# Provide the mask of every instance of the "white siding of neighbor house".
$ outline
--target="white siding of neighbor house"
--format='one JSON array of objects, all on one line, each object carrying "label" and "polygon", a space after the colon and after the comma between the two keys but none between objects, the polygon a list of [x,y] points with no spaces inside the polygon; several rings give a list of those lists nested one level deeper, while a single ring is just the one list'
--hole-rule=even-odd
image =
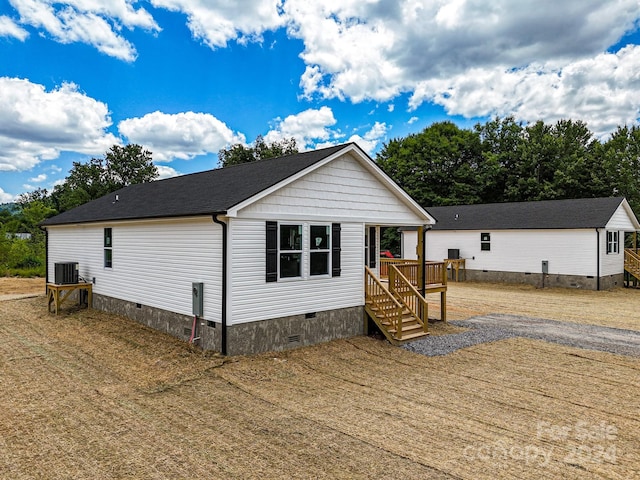
[{"label": "white siding of neighbor house", "polygon": [[[204,319],[220,322],[221,288],[221,243],[221,227],[213,222],[211,217],[138,222],[119,222],[98,224],[48,227],[48,255],[49,281],[54,282],[54,263],[59,262],[79,262],[79,274],[88,281],[96,280],[92,290],[96,293],[185,315],[192,315],[192,282],[204,282]],[[113,268],[104,268],[103,247],[104,227],[112,227],[113,251]]]},{"label": "white siding of neighbor house", "polygon": [[[543,260],[549,261],[549,274],[597,276],[597,238],[595,229],[576,229],[574,230],[511,230],[461,231],[429,231],[426,236],[426,244],[427,258],[433,260],[441,260],[447,257],[447,250],[454,248],[460,249],[460,257],[466,259],[466,269],[478,270],[541,273]],[[622,263],[618,269],[618,261],[622,255],[606,255],[606,237],[603,230],[600,234],[601,266],[600,276],[622,272]],[[491,233],[491,251],[481,251],[481,233]]]},{"label": "white siding of neighbor house", "polygon": [[426,221],[412,211],[406,204],[352,156],[347,154],[321,167],[305,176],[241,210],[239,216],[246,218],[270,218],[274,219],[293,218],[326,218],[332,221],[356,221],[387,225],[422,225]]},{"label": "white siding of neighbor house", "polygon": [[606,228],[609,230],[617,230],[631,232],[635,230],[634,226],[631,219],[628,214],[623,205],[621,204],[617,209],[607,224]]},{"label": "white siding of neighbor house", "polygon": [[[341,223],[341,276],[312,277],[308,275],[309,252],[305,245],[303,253],[303,278],[295,279],[280,279],[276,282],[265,282],[266,259],[265,250],[266,234],[266,225],[264,220],[250,219],[230,219],[230,242],[233,246],[230,261],[230,292],[231,306],[228,321],[230,325],[261,320],[364,305],[364,225],[357,223]],[[302,238],[307,239],[309,224],[314,222],[305,219],[294,222],[302,224],[305,231]],[[295,223],[287,219],[286,224]]]},{"label": "white siding of neighbor house", "polygon": [[619,230],[619,252],[607,254],[607,231],[618,231],[616,228],[606,229],[602,229],[600,232],[600,256],[601,254],[600,275],[603,276],[624,273],[624,232]]}]

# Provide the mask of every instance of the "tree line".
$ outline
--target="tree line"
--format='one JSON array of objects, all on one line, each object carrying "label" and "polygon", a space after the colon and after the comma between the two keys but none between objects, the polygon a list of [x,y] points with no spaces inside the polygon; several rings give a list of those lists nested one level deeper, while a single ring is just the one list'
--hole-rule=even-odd
[{"label": "tree line", "polygon": [[469,204],[620,196],[626,197],[634,211],[640,212],[640,127],[619,126],[607,140],[599,141],[583,121],[561,120],[551,125],[541,121],[525,124],[515,121],[513,117],[491,119],[483,124],[477,124],[471,129],[463,129],[448,121],[435,123],[418,133],[387,142],[375,158],[378,165],[419,203],[424,207]]},{"label": "tree line", "polygon": [[45,189],[38,189],[20,196],[15,204],[7,205],[0,209],[0,275],[45,276],[45,234],[39,227],[40,222],[52,216],[70,209],[131,184],[152,181],[158,177],[158,169],[152,162],[151,153],[139,145],[131,144],[124,146],[115,145],[108,150],[103,158],[93,158],[85,163],[75,161],[66,179],[50,192]]},{"label": "tree line", "polygon": [[[598,140],[583,121],[561,120],[551,125],[540,121],[529,124],[518,122],[512,117],[497,117],[472,128],[461,128],[448,121],[434,123],[420,132],[386,142],[375,158],[376,163],[423,207],[464,204],[617,196],[625,196],[636,213],[640,211],[640,126],[619,126],[607,140]],[[158,170],[152,162],[151,153],[138,145],[115,146],[101,158],[93,158],[85,163],[75,161],[66,179],[50,192],[41,188],[21,196],[16,204],[0,210],[0,274],[45,274],[44,234],[38,225],[43,220],[131,184],[151,181],[158,178]],[[219,164],[221,168],[268,158],[297,153],[299,148],[293,138],[268,143],[260,135],[251,146],[236,144],[220,150],[218,154]],[[391,229],[386,229],[384,241],[385,248],[393,248],[397,234]]]}]

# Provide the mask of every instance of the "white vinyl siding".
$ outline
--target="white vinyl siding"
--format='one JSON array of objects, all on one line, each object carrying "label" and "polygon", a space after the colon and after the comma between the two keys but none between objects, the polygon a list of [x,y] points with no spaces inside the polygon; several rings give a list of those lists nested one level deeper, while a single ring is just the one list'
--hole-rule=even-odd
[{"label": "white vinyl siding", "polygon": [[[90,282],[95,278],[94,293],[100,294],[185,315],[192,315],[191,282],[204,282],[204,319],[220,322],[221,301],[221,227],[213,223],[210,217],[196,219],[184,219],[138,222],[118,222],[104,224],[49,227],[49,252],[48,263],[50,282],[53,275],[54,263],[69,261],[79,262],[79,275]],[[113,243],[113,268],[104,268],[104,227],[112,227]]]},{"label": "white vinyl siding", "polygon": [[[265,250],[266,233],[264,220],[231,219],[229,223],[230,243],[234,247],[230,254],[229,291],[231,305],[228,320],[229,325],[302,314],[364,305],[363,283],[364,261],[364,225],[355,223],[341,223],[341,273],[339,277],[324,276],[314,277],[309,274],[309,249],[303,249],[302,270],[302,278],[290,279],[280,279],[276,282],[265,282],[266,257]],[[303,238],[308,238],[308,229],[314,222],[299,220],[304,229]]]},{"label": "white vinyl siding", "polygon": [[[579,230],[491,230],[491,251],[481,251],[480,234],[487,231],[429,231],[426,236],[426,244],[427,258],[433,260],[441,260],[447,257],[447,249],[460,249],[460,257],[466,259],[466,269],[478,270],[541,273],[543,260],[549,261],[549,274],[592,276],[597,275],[597,238],[595,229],[583,229]],[[601,241],[601,262],[607,247],[603,245],[605,237]],[[607,274],[601,270],[601,275]]]},{"label": "white vinyl siding", "polygon": [[633,222],[629,215],[625,209],[622,203],[616,210],[607,224],[606,227],[607,230],[617,230],[631,232],[635,230]]},{"label": "white vinyl siding", "polygon": [[276,220],[287,220],[291,218],[313,219],[340,223],[348,221],[368,222],[383,225],[420,225],[425,223],[425,219],[418,216],[409,209],[406,204],[357,161],[349,155],[345,155],[241,210],[238,216],[244,218],[270,218]]}]

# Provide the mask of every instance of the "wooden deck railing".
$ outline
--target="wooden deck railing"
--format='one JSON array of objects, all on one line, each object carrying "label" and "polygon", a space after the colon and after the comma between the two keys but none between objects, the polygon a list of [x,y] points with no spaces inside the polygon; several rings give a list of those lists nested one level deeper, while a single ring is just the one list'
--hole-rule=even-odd
[{"label": "wooden deck railing", "polygon": [[[382,278],[389,277],[390,266],[395,266],[409,281],[413,285],[420,288],[419,269],[419,262],[415,260],[397,259],[390,259],[382,258],[380,261],[380,275]],[[447,271],[444,262],[427,261],[425,264],[425,286],[430,285],[447,285]]]},{"label": "wooden deck railing", "polygon": [[640,278],[640,254],[629,248],[630,249],[625,249],[624,260],[624,265],[625,269],[632,274],[637,278]]},{"label": "wooden deck railing", "polygon": [[391,293],[375,274],[369,268],[365,266],[365,290],[366,298],[378,312],[385,317],[385,318],[396,331],[400,339],[402,335],[402,328],[403,306]]},{"label": "wooden deck railing", "polygon": [[418,321],[422,325],[424,333],[428,331],[428,304],[424,297],[418,292],[416,288],[411,282],[400,270],[401,265],[389,265],[389,286],[392,293],[393,291],[400,302]]}]

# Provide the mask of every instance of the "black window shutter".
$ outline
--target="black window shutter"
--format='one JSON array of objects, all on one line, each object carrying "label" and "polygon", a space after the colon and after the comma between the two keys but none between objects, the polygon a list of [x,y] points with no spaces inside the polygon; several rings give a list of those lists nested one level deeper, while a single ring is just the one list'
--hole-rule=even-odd
[{"label": "black window shutter", "polygon": [[332,241],[331,245],[332,257],[332,276],[336,277],[341,275],[341,225],[338,223],[333,223],[332,226]]},{"label": "black window shutter", "polygon": [[376,227],[370,227],[369,232],[369,268],[375,268],[376,266],[377,253],[376,250],[377,243],[376,238]]},{"label": "black window shutter", "polygon": [[266,224],[266,282],[276,282],[278,275],[277,271],[278,257],[278,240],[277,236],[278,232],[278,227],[277,222],[267,221]]}]

